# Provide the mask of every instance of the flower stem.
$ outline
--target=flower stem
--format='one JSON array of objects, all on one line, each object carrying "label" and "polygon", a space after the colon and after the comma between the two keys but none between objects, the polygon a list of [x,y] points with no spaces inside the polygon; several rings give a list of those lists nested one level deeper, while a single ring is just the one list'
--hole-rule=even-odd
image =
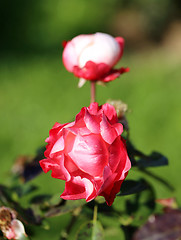
[{"label": "flower stem", "polygon": [[97,220],[97,216],[98,206],[96,204],[94,207],[93,218],[93,222],[96,222]]},{"label": "flower stem", "polygon": [[94,81],[90,81],[91,87],[91,103],[95,102],[96,100],[96,82]]}]

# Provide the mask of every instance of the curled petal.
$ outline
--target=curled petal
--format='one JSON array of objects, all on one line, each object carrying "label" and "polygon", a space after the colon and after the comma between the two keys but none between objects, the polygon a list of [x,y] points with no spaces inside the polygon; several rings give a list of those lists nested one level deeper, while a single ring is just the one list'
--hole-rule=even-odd
[{"label": "curled petal", "polygon": [[120,162],[120,161],[124,161],[124,157],[125,157],[122,152],[122,143],[120,139],[120,136],[118,136],[114,142],[110,145],[109,150],[110,155],[109,156],[109,166],[111,171],[114,172],[116,171],[118,166]]},{"label": "curled petal", "polygon": [[49,143],[51,145],[52,143],[55,144],[53,143],[57,141],[55,140],[59,140],[58,139],[62,134],[62,129],[69,124],[65,123],[67,124],[61,124],[56,122],[52,128],[49,132],[49,136],[50,137],[46,138],[45,142]]},{"label": "curled petal", "polygon": [[52,170],[52,172],[51,176],[54,178],[56,178],[64,180],[69,181],[71,177],[70,176],[69,172],[67,170],[64,165],[65,164],[64,161],[64,155],[62,155],[60,159],[56,162],[54,160],[50,159],[44,159],[40,161],[40,165],[45,173],[46,173],[51,170]]},{"label": "curled petal", "polygon": [[86,109],[88,110],[90,114],[94,115],[98,114],[99,109],[100,109],[97,102],[93,102],[95,103],[91,103],[89,107]]},{"label": "curled petal", "polygon": [[86,178],[82,178],[79,176],[72,178],[71,181],[66,182],[65,185],[65,189],[61,196],[60,197],[66,200],[71,200],[86,199],[86,201],[89,201],[96,197],[94,196],[96,195],[93,184],[90,180]]},{"label": "curled petal", "polygon": [[122,74],[126,73],[130,71],[130,70],[131,69],[122,67],[119,69],[111,69],[111,71],[107,73],[107,75],[102,78],[102,81],[106,83],[107,82],[113,81],[114,80],[120,76]]},{"label": "curled petal", "polygon": [[102,105],[102,109],[107,118],[108,118],[110,123],[113,124],[118,122],[117,114],[115,109],[114,106],[106,103],[107,104]]},{"label": "curled petal", "polygon": [[51,156],[51,155],[55,153],[63,150],[64,148],[64,139],[62,135],[54,144],[52,148],[50,154],[50,158]]},{"label": "curled petal", "polygon": [[125,179],[127,175],[129,170],[130,170],[131,166],[131,162],[129,158],[128,159],[128,155],[125,160],[125,164],[124,162],[125,166],[124,164],[124,170],[123,168],[120,163],[117,169],[117,172],[121,173],[120,172],[120,170],[122,170],[121,174],[119,174],[118,173],[119,179],[120,180],[124,180]]},{"label": "curled petal", "polygon": [[106,83],[114,80],[117,78],[122,74],[129,72],[130,70],[127,66],[127,68],[122,67],[119,69],[112,69],[107,65],[103,63],[101,63],[97,64],[91,61],[88,61],[85,65],[85,66],[81,68],[78,66],[74,66],[73,72],[76,77],[86,80],[96,81],[98,80]]},{"label": "curled petal", "polygon": [[89,80],[96,80],[100,79],[106,75],[106,73],[110,71],[110,66],[104,63],[95,63],[91,61],[87,61],[83,67],[80,67],[77,65],[74,66],[73,71],[74,75],[79,78],[83,78]]},{"label": "curled petal", "polygon": [[61,130],[63,126],[61,124],[57,123],[55,123],[51,130],[49,132],[49,136],[50,137],[46,138],[45,142],[49,143],[53,141],[55,141],[55,139],[58,135],[58,134]]},{"label": "curled petal", "polygon": [[100,130],[100,117],[93,115],[92,115],[87,111],[89,110],[86,110],[84,118],[85,124],[88,129],[93,133],[98,134]]},{"label": "curled petal", "polygon": [[108,191],[102,192],[101,196],[102,195],[104,197],[108,206],[111,206],[114,201],[115,198],[117,193],[119,192],[123,181],[124,180],[120,181],[122,180],[114,182],[113,186],[111,187],[111,191],[107,192]]},{"label": "curled petal", "polygon": [[[44,157],[50,158],[55,154],[63,150],[64,148],[63,136],[64,138],[66,134],[65,127],[67,128],[73,126],[74,124],[74,122],[70,122],[72,123],[63,124],[63,125],[56,123],[53,127],[49,132],[49,136],[45,141],[49,144],[46,146],[46,150],[44,154],[46,156]],[[56,124],[56,128],[55,126]]]},{"label": "curled petal", "polygon": [[79,134],[83,136],[83,135],[87,135],[91,133],[91,131],[87,128],[84,120],[84,115],[82,119],[81,117],[78,121],[77,119],[75,125],[71,127],[66,129],[68,131],[75,135],[78,135]]},{"label": "curled petal", "polygon": [[118,179],[120,180],[124,180],[127,175],[127,172],[130,170],[131,166],[131,162],[128,156],[126,146],[126,142],[121,136],[121,142],[120,140],[121,146],[120,151],[121,153],[119,165],[118,165],[116,170],[114,171],[118,173]]},{"label": "curled petal", "polygon": [[106,193],[108,196],[112,188],[114,183],[117,176],[117,173],[113,173],[109,167],[110,166],[106,166],[104,170],[103,179],[103,184],[100,189],[99,191],[99,195],[106,197],[102,194]]},{"label": "curled petal", "polygon": [[103,184],[99,191],[99,195],[103,196],[105,198],[108,205],[111,206],[117,193],[121,190],[120,189],[122,183],[126,177],[131,167],[131,163],[129,159],[126,151],[126,147],[124,141],[120,141],[123,139],[117,138],[111,146],[110,149],[110,153],[109,166],[106,166],[104,170],[103,179]]},{"label": "curled petal", "polygon": [[108,144],[112,144],[117,137],[123,132],[123,128],[122,124],[118,123],[112,126],[108,121],[105,115],[104,114],[101,122],[100,125],[100,131],[102,138],[103,136],[104,141],[108,143]]},{"label": "curled petal", "polygon": [[57,122],[53,125],[52,129],[57,129],[58,127],[62,127],[67,124],[61,124]]},{"label": "curled petal", "polygon": [[[109,167],[106,167],[104,173],[104,182],[102,186],[99,191],[99,195],[104,197],[108,206],[111,206],[116,196],[116,195],[120,190],[121,185],[123,181],[118,179],[118,174],[116,173],[112,173],[112,172]],[[126,177],[128,173],[128,171],[125,176]]]}]

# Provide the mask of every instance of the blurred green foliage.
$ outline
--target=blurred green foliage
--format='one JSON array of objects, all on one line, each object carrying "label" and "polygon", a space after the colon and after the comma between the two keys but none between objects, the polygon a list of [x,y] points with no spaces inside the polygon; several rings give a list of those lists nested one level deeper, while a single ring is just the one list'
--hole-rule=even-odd
[{"label": "blurred green foliage", "polygon": [[[2,0],[0,3],[0,16],[1,30],[0,47],[1,51],[6,50],[10,51],[15,50],[19,52],[28,51],[33,51],[38,52],[46,49],[55,52],[60,46],[63,39],[71,39],[72,37],[82,33],[91,33],[99,31],[105,32],[109,32],[114,35],[115,33],[113,27],[115,20],[119,26],[119,22],[116,17],[116,16],[127,10],[134,10],[141,14],[143,21],[143,30],[149,40],[160,40],[169,23],[175,19],[180,18],[181,5],[179,0],[163,0],[159,1],[153,0],[146,1],[142,0],[93,0],[89,1],[85,0],[80,0],[76,1],[72,0],[33,0],[29,1],[19,0],[14,1],[10,0]],[[122,23],[126,26],[127,22]],[[135,18],[135,22],[139,21]]]},{"label": "blurred green foliage", "polygon": [[109,19],[114,12],[114,6],[116,1],[102,0],[98,1],[94,0],[91,1],[81,0],[76,1],[72,0],[43,0],[35,1],[37,0],[28,1],[20,0],[14,1],[8,0],[6,1],[1,1],[0,14],[2,25],[2,29],[1,48],[11,49],[12,48],[17,48],[21,52],[21,48],[36,49],[36,50],[49,49],[59,47],[63,39],[68,39],[80,33],[88,33],[96,31],[105,31],[105,19]]}]

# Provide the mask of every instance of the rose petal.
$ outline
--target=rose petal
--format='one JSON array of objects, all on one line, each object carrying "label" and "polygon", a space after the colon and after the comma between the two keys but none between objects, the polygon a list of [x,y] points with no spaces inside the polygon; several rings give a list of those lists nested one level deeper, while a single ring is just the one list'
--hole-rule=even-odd
[{"label": "rose petal", "polygon": [[122,74],[129,72],[130,70],[127,66],[127,68],[122,67],[119,69],[112,69],[104,76],[103,77],[101,80],[106,83],[107,82],[113,81],[114,80],[120,76]]},{"label": "rose petal", "polygon": [[64,148],[64,139],[62,135],[54,144],[52,148],[50,154],[50,158],[52,154],[63,150]]},{"label": "rose petal", "polygon": [[99,191],[98,195],[103,196],[105,199],[108,206],[111,206],[116,196],[116,195],[120,190],[121,185],[123,181],[124,180],[117,180],[118,173],[112,173],[112,172],[109,167],[106,167],[104,173],[104,182],[102,186]]},{"label": "rose petal", "polygon": [[68,153],[68,154],[78,167],[83,171],[93,176],[100,176],[103,174],[103,170],[108,161],[108,152],[106,148],[106,146],[104,142],[99,135],[91,134],[92,135],[85,136],[77,135],[71,152]]},{"label": "rose petal", "polygon": [[109,156],[109,166],[112,172],[115,172],[120,162],[120,161],[124,161],[124,159],[125,155],[123,155],[122,150],[122,146],[121,142],[120,137],[117,137],[114,142],[110,145],[109,150],[110,155]]},{"label": "rose petal", "polygon": [[16,219],[14,219],[13,221],[12,219],[11,226],[15,234],[15,238],[14,236],[15,239],[19,239],[26,235],[25,231],[24,226],[21,221],[20,221]]},{"label": "rose petal", "polygon": [[89,107],[86,109],[88,110],[90,114],[95,115],[98,113],[99,109],[98,103],[96,102],[92,103],[91,103]]},{"label": "rose petal", "polygon": [[105,115],[104,114],[101,122],[100,125],[100,131],[102,138],[103,136],[104,141],[108,143],[108,144],[112,144],[117,137],[123,132],[123,128],[122,124],[118,123],[113,126],[109,123]]},{"label": "rose petal", "polygon": [[99,191],[99,195],[103,196],[102,195],[103,192],[107,192],[107,194],[109,194],[117,176],[117,173],[113,173],[109,167],[107,165],[104,170],[103,179],[103,184],[100,189]]},{"label": "rose petal", "polygon": [[77,56],[80,58],[80,56],[84,50],[85,49],[92,44],[93,44],[93,40],[94,36],[93,34],[82,34],[72,39],[72,42],[74,46]]},{"label": "rose petal", "polygon": [[102,196],[105,197],[106,202],[108,206],[111,206],[113,203],[117,193],[119,192],[123,181],[119,180],[121,181],[114,182],[113,186],[111,187],[111,191],[107,193],[108,192],[104,192],[103,191]]},{"label": "rose petal", "polygon": [[73,71],[73,67],[78,64],[78,56],[77,56],[75,48],[72,42],[73,41],[68,41],[66,45],[63,52],[62,58],[64,65],[68,71],[72,72]]},{"label": "rose petal", "polygon": [[63,60],[63,62],[67,70],[71,72],[73,71],[73,67],[77,65],[79,65],[79,61],[80,55],[84,48],[90,44],[91,44],[92,40],[92,35],[79,35],[67,43],[64,49],[62,58]]},{"label": "rose petal", "polygon": [[131,167],[131,162],[128,156],[126,146],[126,141],[121,137],[120,141],[121,145],[120,152],[121,152],[119,164],[115,170],[118,174],[118,176],[117,180],[121,180],[125,179],[126,175],[127,177],[127,173],[130,169]]},{"label": "rose petal", "polygon": [[122,57],[124,48],[125,41],[124,40],[122,37],[116,37],[115,39],[119,45],[120,49],[120,56],[119,54],[118,59]]},{"label": "rose petal", "polygon": [[81,116],[83,117],[78,120],[76,120],[76,122],[74,126],[66,129],[68,131],[74,134],[74,135],[78,135],[79,134],[83,136],[83,135],[87,135],[91,133],[91,131],[87,128],[84,120],[84,116]]},{"label": "rose petal", "polygon": [[[119,180],[124,180],[127,175],[127,174],[131,167],[131,162],[128,156],[127,156],[125,160],[125,164],[124,162],[125,166],[124,164],[123,166],[123,161],[121,165],[120,163],[117,169],[117,172],[121,173],[119,177]],[[123,167],[124,166],[124,170]]]},{"label": "rose petal", "polygon": [[73,178],[72,177],[71,181],[66,182],[65,185],[65,189],[61,196],[60,197],[66,200],[71,200],[86,199],[86,201],[89,201],[95,198],[95,194],[94,187],[92,183],[89,179],[85,178],[80,178],[82,177],[78,176]]},{"label": "rose petal", "polygon": [[103,33],[97,33],[91,36],[93,37],[93,42],[85,47],[84,49],[79,56],[79,67],[81,67],[85,66],[86,62],[91,61],[95,63],[104,63],[110,66],[111,67],[115,65],[119,59],[121,49],[119,43],[111,36],[107,34]]},{"label": "rose petal", "polygon": [[83,78],[89,80],[97,80],[101,79],[111,70],[110,66],[104,63],[96,63],[91,61],[87,61],[83,67],[79,67],[78,65],[75,65],[73,69],[73,72],[76,77]]},{"label": "rose petal", "polygon": [[93,115],[91,115],[88,111],[87,109],[85,112],[85,114],[84,119],[86,127],[93,133],[98,134],[100,130],[100,117]]},{"label": "rose petal", "polygon": [[102,104],[102,109],[104,113],[109,120],[111,124],[118,123],[118,120],[116,111],[113,105],[107,103],[103,105]]},{"label": "rose petal", "polygon": [[54,160],[50,159],[44,159],[39,162],[41,167],[42,167],[43,171],[46,173],[51,170],[52,170],[52,172],[51,176],[54,178],[56,178],[64,180],[69,181],[71,177],[70,176],[69,172],[67,170],[64,165],[64,155],[62,154],[60,158],[61,159],[58,159],[56,163]]}]

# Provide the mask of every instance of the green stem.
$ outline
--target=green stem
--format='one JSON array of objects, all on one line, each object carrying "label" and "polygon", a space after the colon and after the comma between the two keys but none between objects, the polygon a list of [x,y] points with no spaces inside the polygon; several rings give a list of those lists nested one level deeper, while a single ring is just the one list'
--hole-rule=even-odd
[{"label": "green stem", "polygon": [[96,222],[97,220],[97,216],[98,206],[96,204],[94,207],[93,220],[93,222]]},{"label": "green stem", "polygon": [[91,87],[91,101],[90,102],[92,103],[96,101],[96,81],[90,81]]}]

